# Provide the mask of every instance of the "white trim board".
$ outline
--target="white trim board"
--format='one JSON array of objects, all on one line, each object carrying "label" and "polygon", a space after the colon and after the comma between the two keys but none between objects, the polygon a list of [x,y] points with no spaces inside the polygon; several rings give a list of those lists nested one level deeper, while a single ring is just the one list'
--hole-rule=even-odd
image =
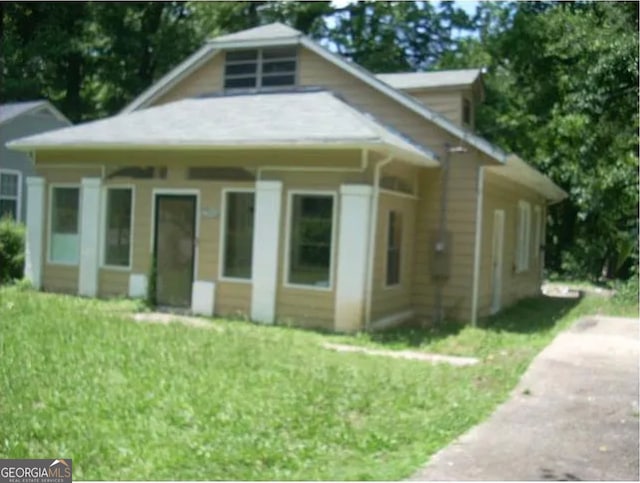
[{"label": "white trim board", "polygon": [[472,298],[471,321],[472,328],[477,325],[478,314],[479,294],[480,273],[481,267],[482,245],[484,206],[484,166],[478,167],[478,175],[476,197],[476,218],[475,229],[474,252],[474,258],[472,286]]}]

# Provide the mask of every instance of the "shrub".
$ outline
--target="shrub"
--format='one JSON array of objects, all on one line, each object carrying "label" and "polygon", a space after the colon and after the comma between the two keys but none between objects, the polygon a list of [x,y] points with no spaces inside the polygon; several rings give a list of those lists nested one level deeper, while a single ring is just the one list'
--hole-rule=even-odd
[{"label": "shrub", "polygon": [[633,273],[631,277],[627,280],[618,284],[617,283],[616,292],[614,296],[614,302],[615,302],[621,305],[629,305],[638,304],[640,286],[639,281],[639,277],[637,273]]},{"label": "shrub", "polygon": [[0,284],[5,284],[13,280],[22,278],[25,258],[25,229],[24,225],[8,217],[5,217],[0,220]]}]

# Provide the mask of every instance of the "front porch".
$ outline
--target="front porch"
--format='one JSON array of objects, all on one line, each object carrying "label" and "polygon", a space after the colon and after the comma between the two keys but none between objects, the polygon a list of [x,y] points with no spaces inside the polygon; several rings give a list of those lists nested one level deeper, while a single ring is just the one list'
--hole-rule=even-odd
[{"label": "front porch", "polygon": [[[156,261],[155,295],[159,304],[183,307],[196,314],[246,318],[265,323],[284,323],[342,331],[360,330],[366,326],[373,285],[382,283],[375,264],[375,241],[385,242],[386,218],[376,231],[372,221],[395,195],[389,179],[396,180],[396,189],[413,189],[410,173],[419,168],[370,150],[340,149],[299,151],[211,151],[208,157],[198,150],[192,153],[163,151],[152,157],[148,152],[47,152],[37,155],[38,178],[29,178],[28,254],[27,277],[38,287],[51,291],[103,297],[148,297],[154,254]],[[77,207],[77,230],[67,228],[67,233],[57,233],[61,209]],[[318,222],[325,225],[324,234],[303,233]],[[406,200],[410,195],[397,191],[398,199]],[[76,195],[77,204],[68,205],[69,196]],[[409,305],[396,312],[409,312]]]}]

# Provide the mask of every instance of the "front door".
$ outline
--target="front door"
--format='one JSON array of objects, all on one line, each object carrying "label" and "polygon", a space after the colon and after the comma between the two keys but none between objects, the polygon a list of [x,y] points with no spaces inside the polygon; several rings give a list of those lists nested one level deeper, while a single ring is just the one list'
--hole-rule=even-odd
[{"label": "front door", "polygon": [[491,294],[491,313],[494,314],[500,310],[501,306],[502,281],[503,263],[504,229],[504,219],[505,215],[503,210],[494,210],[493,230],[492,249]]},{"label": "front door", "polygon": [[177,307],[189,307],[191,303],[191,295],[194,272],[196,195],[168,195],[162,194],[156,196],[155,250],[156,264],[156,299],[158,305]]}]

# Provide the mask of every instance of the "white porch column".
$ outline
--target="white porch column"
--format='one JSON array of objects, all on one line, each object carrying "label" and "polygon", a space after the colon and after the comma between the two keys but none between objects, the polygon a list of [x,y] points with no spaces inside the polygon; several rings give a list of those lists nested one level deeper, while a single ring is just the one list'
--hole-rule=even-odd
[{"label": "white porch column", "polygon": [[342,185],[340,191],[340,215],[337,264],[337,276],[335,310],[335,331],[350,332],[361,329],[364,323],[365,305],[364,307],[367,281],[367,266],[371,217],[370,209],[373,187],[366,185]]},{"label": "white porch column", "polygon": [[24,275],[26,279],[30,281],[34,288],[39,289],[42,287],[42,275],[44,228],[45,219],[44,214],[45,179],[38,177],[27,177],[26,181],[27,189],[27,209],[26,220],[27,226]]},{"label": "white porch column", "polygon": [[100,212],[100,204],[101,198],[100,194],[101,182],[100,178],[83,178],[81,183],[80,208],[81,213],[80,228],[80,250],[79,273],[79,283],[78,294],[88,296],[96,296],[98,289],[98,283],[100,232],[99,228]]},{"label": "white porch column", "polygon": [[277,287],[278,254],[280,234],[280,228],[282,185],[281,181],[257,181],[255,195],[254,230],[252,252],[252,286],[251,319],[257,321],[271,324],[275,322],[276,293]]}]

